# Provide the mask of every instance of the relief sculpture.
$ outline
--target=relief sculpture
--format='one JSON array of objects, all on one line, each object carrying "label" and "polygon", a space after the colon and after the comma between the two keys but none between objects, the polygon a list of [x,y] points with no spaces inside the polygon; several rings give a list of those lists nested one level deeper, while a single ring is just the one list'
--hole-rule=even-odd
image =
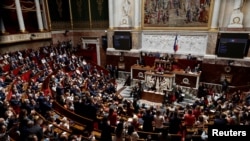
[{"label": "relief sculpture", "polygon": [[[141,50],[143,51],[150,52],[157,52],[157,50],[161,50],[164,53],[174,53],[173,47],[175,42],[175,37],[177,36],[172,34],[166,35],[157,34],[159,35],[153,35],[143,34],[142,37],[142,46]],[[207,35],[198,35],[200,36],[194,35],[178,35],[178,51],[175,53],[188,54],[205,55],[207,43],[207,39],[208,39]]]}]

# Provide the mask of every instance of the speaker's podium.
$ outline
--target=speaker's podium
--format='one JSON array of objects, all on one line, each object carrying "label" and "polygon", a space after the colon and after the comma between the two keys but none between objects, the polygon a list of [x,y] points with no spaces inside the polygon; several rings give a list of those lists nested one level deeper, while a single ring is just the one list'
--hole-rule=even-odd
[{"label": "speaker's podium", "polygon": [[172,70],[172,64],[167,61],[161,60],[155,60],[155,66],[151,67],[147,66],[133,65],[131,68],[131,79],[136,80],[144,81],[144,86],[145,84],[146,89],[142,92],[141,99],[147,100],[152,102],[156,102],[160,103],[164,101],[166,92],[172,92],[173,90],[174,84],[178,85],[179,86],[184,87],[187,89],[198,89],[201,72],[197,72],[197,73],[190,72],[186,73],[183,69],[178,69]]},{"label": "speaker's podium", "polygon": [[175,74],[171,73],[169,73],[146,71],[145,74],[145,84],[148,89],[143,92],[141,98],[149,101],[156,102],[160,103],[163,102],[165,95],[164,91],[172,91],[174,80],[175,82]]}]

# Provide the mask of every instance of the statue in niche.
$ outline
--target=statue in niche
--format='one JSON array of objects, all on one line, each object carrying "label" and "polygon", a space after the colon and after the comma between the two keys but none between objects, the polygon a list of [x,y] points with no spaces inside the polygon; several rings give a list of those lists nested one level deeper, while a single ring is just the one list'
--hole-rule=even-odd
[{"label": "statue in niche", "polygon": [[171,82],[170,78],[165,77],[161,82],[160,85],[160,87],[162,91],[165,90],[170,90],[171,86]]},{"label": "statue in niche", "polygon": [[234,5],[234,9],[233,7],[234,12],[238,12],[236,13],[241,12],[241,8],[243,7],[244,1],[245,0],[235,0]]},{"label": "statue in niche", "polygon": [[62,15],[63,8],[62,10],[62,0],[56,0],[57,8],[59,15],[60,18],[64,17]]},{"label": "statue in niche", "polygon": [[130,14],[129,16],[131,5],[131,4],[129,0],[124,0],[122,8],[122,15],[121,26],[129,26],[130,24],[130,19],[129,21],[130,18]]},{"label": "statue in niche", "polygon": [[130,1],[129,0],[125,0],[124,4],[123,5],[123,14],[124,16],[128,16],[130,11]]},{"label": "statue in niche", "polygon": [[242,11],[241,11],[244,4],[245,0],[235,0],[234,3],[233,11],[231,16],[229,25],[227,26],[230,28],[241,28],[244,26],[242,25],[243,19],[243,15]]}]

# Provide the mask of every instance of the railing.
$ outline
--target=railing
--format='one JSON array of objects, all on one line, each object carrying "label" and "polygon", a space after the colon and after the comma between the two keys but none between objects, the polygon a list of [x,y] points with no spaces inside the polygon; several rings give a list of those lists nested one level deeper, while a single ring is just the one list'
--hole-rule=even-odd
[{"label": "railing", "polygon": [[73,120],[74,121],[78,122],[84,125],[86,125],[86,130],[91,132],[93,129],[94,121],[91,119],[86,118],[81,116],[66,109],[62,106],[56,101],[54,101],[53,104],[53,109],[64,115],[69,118]]}]

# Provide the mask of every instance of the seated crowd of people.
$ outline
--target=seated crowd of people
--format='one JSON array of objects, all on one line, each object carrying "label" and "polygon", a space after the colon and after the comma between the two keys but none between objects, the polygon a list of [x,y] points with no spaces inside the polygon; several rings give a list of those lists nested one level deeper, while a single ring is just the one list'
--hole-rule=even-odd
[{"label": "seated crowd of people", "polygon": [[[55,101],[59,103],[66,109],[81,116],[91,119],[97,124],[96,129],[100,130],[101,135],[97,138],[101,141],[124,140],[122,139],[135,141],[140,139],[155,140],[166,140],[169,134],[177,134],[188,140],[189,135],[200,135],[200,139],[207,140],[207,125],[249,125],[250,119],[249,109],[242,99],[236,99],[233,95],[233,99],[226,99],[223,95],[217,99],[212,98],[209,102],[204,96],[198,99],[192,104],[185,107],[177,106],[172,103],[165,103],[161,106],[147,106],[138,102],[139,97],[131,101],[124,99],[120,96],[113,78],[117,78],[117,75],[88,62],[81,56],[76,56],[77,50],[72,49],[67,43],[60,43],[60,46],[53,46],[43,47],[38,50],[27,50],[8,53],[1,55],[0,59],[5,65],[1,66],[0,93],[0,115],[1,133],[0,140],[10,140],[10,137],[19,137],[17,139],[29,141],[35,141],[50,138],[61,141],[86,140],[92,140],[94,135],[89,130],[86,138],[81,134],[72,133],[68,135],[63,132],[59,134],[53,131],[53,127],[65,128],[65,130],[70,130],[70,122],[66,117],[60,120],[55,116],[50,115],[53,110],[53,104]],[[43,83],[49,78],[48,84]],[[37,113],[45,117],[39,117]],[[240,91],[236,95],[240,95]]]}]

